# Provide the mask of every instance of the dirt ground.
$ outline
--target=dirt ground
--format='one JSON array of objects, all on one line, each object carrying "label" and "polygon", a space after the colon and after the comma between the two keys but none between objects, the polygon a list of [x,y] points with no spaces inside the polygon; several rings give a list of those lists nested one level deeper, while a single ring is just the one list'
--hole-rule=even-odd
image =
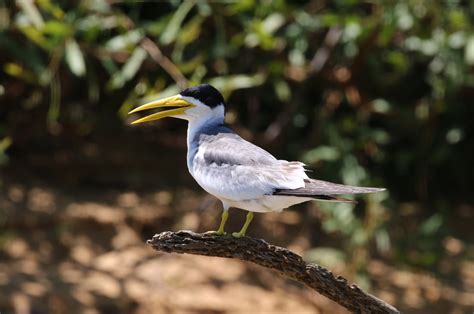
[{"label": "dirt ground", "polygon": [[[303,286],[262,267],[235,260],[185,255],[158,253],[149,248],[144,242],[154,234],[166,230],[190,229],[197,231],[212,230],[219,222],[220,206],[212,197],[192,190],[168,191],[149,191],[138,194],[132,191],[94,189],[82,190],[80,195],[64,187],[39,184],[27,185],[13,183],[7,185],[0,197],[1,218],[0,257],[0,313],[7,313],[347,313],[342,307]],[[372,293],[408,313],[472,313],[474,308],[474,262],[452,260],[461,280],[442,280],[429,273],[415,272],[408,269],[402,270],[382,260],[372,260],[367,266]],[[267,235],[268,242],[287,247],[301,254],[311,247],[304,234],[305,223],[295,210],[280,214],[259,215],[250,229],[250,235],[259,236]],[[243,219],[243,214],[231,211],[229,230],[238,229]],[[344,267],[329,266],[335,273],[346,274]],[[447,249],[456,250],[455,239]]]}]

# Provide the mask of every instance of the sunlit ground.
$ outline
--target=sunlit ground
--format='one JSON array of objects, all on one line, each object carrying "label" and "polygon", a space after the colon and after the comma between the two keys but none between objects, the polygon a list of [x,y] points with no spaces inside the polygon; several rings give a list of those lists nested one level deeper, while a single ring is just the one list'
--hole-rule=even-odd
[{"label": "sunlit ground", "polygon": [[[139,313],[178,313],[187,312],[200,313],[251,312],[346,313],[343,308],[305,287],[261,267],[235,260],[195,256],[158,253],[149,248],[144,241],[155,233],[166,230],[189,229],[201,231],[213,229],[218,222],[220,205],[204,193],[188,190],[143,192],[94,189],[72,193],[63,187],[25,184],[9,184],[0,199],[4,232],[1,239],[0,290],[0,308],[9,312],[26,313],[32,310],[38,313],[61,313],[73,309],[77,312],[98,313],[134,312]],[[474,263],[460,260],[456,255],[463,249],[458,241],[452,238],[446,240],[445,247],[452,257],[445,267],[456,267],[456,279],[440,281],[428,273],[399,269],[379,260],[373,260],[367,265],[372,293],[408,313],[468,313],[474,306]],[[263,236],[273,243],[284,245],[302,254],[312,245],[308,240],[311,212],[317,212],[317,208],[303,209],[277,214],[259,215],[249,231],[251,235]],[[237,229],[244,217],[234,210],[229,229]],[[344,265],[325,265],[340,274],[351,275]]]}]

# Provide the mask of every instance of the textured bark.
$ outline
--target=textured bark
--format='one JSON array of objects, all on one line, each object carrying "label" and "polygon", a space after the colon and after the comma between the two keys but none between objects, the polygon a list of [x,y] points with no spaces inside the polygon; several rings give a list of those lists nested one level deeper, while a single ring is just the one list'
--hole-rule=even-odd
[{"label": "textured bark", "polygon": [[156,235],[146,242],[155,250],[170,253],[182,253],[231,258],[235,258],[254,263],[277,271],[286,276],[304,284],[355,313],[400,313],[397,309],[381,300],[365,292],[354,284],[349,285],[346,279],[340,276],[336,277],[327,269],[315,264],[307,263],[298,255],[287,249],[269,244],[263,240],[249,237],[244,237],[239,239],[229,236],[218,236],[211,233],[200,234],[189,231],[170,232],[166,231]]}]

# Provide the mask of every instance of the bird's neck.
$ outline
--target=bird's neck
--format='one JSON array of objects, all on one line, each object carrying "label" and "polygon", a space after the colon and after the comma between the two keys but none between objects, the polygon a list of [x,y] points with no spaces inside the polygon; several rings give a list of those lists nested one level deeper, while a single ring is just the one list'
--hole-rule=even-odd
[{"label": "bird's neck", "polygon": [[191,173],[193,173],[192,166],[194,158],[198,150],[198,146],[201,134],[208,134],[212,133],[216,130],[221,129],[224,125],[224,117],[223,113],[221,114],[217,114],[209,115],[189,120],[187,134],[187,149],[188,147],[187,160],[188,168]]},{"label": "bird's neck", "polygon": [[199,141],[202,134],[211,134],[224,128],[225,128],[224,121],[224,105],[214,107],[208,114],[195,117],[188,120],[188,156],[187,160],[189,172],[193,175],[193,162],[199,148]]},{"label": "bird's neck", "polygon": [[225,112],[224,105],[218,105],[206,114],[193,117],[188,120],[188,147],[189,148],[191,143],[200,135],[203,131],[218,127],[224,125],[224,118]]},{"label": "bird's neck", "polygon": [[188,124],[187,136],[188,142],[188,150],[194,141],[198,140],[200,134],[205,132],[210,129],[217,128],[224,125],[224,117],[211,116],[190,120]]}]

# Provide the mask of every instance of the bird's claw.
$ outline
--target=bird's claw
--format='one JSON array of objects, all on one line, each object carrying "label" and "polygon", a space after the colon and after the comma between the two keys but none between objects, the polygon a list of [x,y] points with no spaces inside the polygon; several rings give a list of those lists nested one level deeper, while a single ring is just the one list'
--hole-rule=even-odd
[{"label": "bird's claw", "polygon": [[246,235],[244,234],[246,233],[237,232],[233,232],[232,235],[234,238],[240,238]]},{"label": "bird's claw", "polygon": [[213,231],[212,233],[218,236],[224,236],[228,234],[224,231],[216,230],[218,231]]}]

